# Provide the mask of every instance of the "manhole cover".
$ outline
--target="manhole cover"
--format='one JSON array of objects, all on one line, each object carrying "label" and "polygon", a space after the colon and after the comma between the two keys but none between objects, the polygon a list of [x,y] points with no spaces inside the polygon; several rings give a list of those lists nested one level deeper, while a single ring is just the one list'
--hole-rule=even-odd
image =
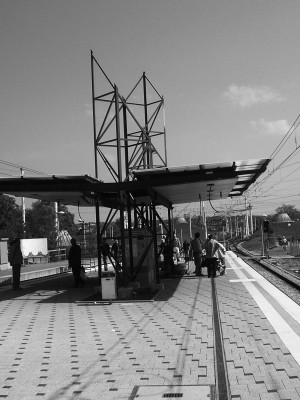
[{"label": "manhole cover", "polygon": [[140,400],[147,399],[156,400],[171,399],[194,400],[208,400],[206,399],[214,400],[214,385],[174,385],[164,386],[160,385],[156,386],[152,386],[143,386],[135,387],[133,394],[130,398],[130,400],[138,399]]}]

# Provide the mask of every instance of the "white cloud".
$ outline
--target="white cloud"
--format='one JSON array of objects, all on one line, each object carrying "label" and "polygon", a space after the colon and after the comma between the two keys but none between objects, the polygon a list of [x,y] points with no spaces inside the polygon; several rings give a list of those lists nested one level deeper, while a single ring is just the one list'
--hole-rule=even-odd
[{"label": "white cloud", "polygon": [[283,101],[284,98],[267,86],[260,86],[262,87],[254,86],[255,87],[247,86],[239,86],[233,84],[233,85],[229,86],[228,90],[224,94],[235,106],[243,108],[265,103]]},{"label": "white cloud", "polygon": [[258,132],[256,133],[262,134],[273,135],[284,134],[288,131],[290,127],[287,121],[286,120],[268,121],[267,121],[263,118],[258,121],[250,121],[251,126]]}]

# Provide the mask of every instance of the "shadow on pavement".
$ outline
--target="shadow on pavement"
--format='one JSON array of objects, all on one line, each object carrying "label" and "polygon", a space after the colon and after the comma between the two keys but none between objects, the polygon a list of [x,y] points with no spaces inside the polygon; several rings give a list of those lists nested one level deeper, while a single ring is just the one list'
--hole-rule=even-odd
[{"label": "shadow on pavement", "polygon": [[[10,285],[0,287],[0,301],[18,299],[22,298],[23,301],[39,300],[39,303],[69,303],[89,301],[102,301],[101,294],[94,294],[94,287],[99,285],[98,277],[96,274],[89,276],[88,274],[84,288],[74,288],[74,280],[71,272],[61,274],[22,282],[22,290],[12,290]],[[134,290],[132,297],[126,300],[129,301],[167,301],[174,294],[183,276],[161,279],[160,282],[164,284],[164,290],[151,292],[149,289],[142,289]],[[125,299],[117,299],[113,302],[125,301]]]}]

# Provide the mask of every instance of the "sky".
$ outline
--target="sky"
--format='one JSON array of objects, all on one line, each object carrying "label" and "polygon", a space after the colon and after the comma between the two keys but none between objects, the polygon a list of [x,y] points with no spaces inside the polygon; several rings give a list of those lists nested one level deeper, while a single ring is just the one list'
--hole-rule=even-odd
[{"label": "sky", "polygon": [[[254,2],[245,0],[70,0],[1,0],[0,27],[0,123],[1,135],[0,158],[0,176],[19,175],[19,168],[8,168],[2,161],[51,175],[95,175],[94,164],[92,104],[90,54],[91,50],[110,80],[117,85],[122,94],[127,95],[144,72],[164,99],[166,125],[168,166],[187,165],[239,160],[268,158],[292,126],[299,113],[300,78],[299,71],[300,3],[295,0],[263,0]],[[294,204],[300,209],[300,198],[297,192],[297,171],[285,179],[287,168],[274,174],[270,173],[269,187],[264,183],[259,196],[252,193],[251,201],[256,212],[260,213],[273,211],[283,203]],[[282,150],[282,159],[289,155],[297,144],[297,129],[292,137],[290,145],[286,144]],[[84,209],[79,211],[84,221],[94,220],[94,210]],[[104,170],[98,178],[110,181]],[[278,185],[289,180],[289,184],[284,188]],[[189,208],[179,206],[178,213]],[[296,153],[292,162],[297,165]],[[277,165],[278,156],[271,167]],[[270,189],[275,184],[276,192]],[[280,189],[283,196],[279,198]]]}]

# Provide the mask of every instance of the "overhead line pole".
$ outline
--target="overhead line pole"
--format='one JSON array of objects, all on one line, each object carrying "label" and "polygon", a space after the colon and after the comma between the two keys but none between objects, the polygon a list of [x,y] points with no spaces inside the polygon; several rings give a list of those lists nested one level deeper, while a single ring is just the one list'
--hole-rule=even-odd
[{"label": "overhead line pole", "polygon": [[[23,238],[27,237],[26,236],[26,217],[25,202],[25,198],[23,197],[21,198],[22,212],[22,220],[23,234]],[[24,175],[24,171],[22,167],[20,168],[21,176],[22,178]]]}]

